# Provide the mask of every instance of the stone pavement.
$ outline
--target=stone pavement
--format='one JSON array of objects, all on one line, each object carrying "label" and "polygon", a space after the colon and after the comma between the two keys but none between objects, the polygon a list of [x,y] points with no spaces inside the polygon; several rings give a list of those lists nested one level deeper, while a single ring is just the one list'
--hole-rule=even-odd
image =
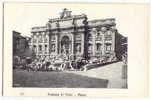
[{"label": "stone pavement", "polygon": [[77,72],[73,71],[69,71],[68,73],[72,73],[81,75],[85,76],[98,78],[102,79],[106,79],[109,80],[108,88],[126,88],[127,82],[127,80],[126,79],[122,79],[122,64],[124,63],[120,62],[115,62],[117,63],[110,64],[103,66],[99,66],[101,67],[96,68],[86,71],[75,71]]}]

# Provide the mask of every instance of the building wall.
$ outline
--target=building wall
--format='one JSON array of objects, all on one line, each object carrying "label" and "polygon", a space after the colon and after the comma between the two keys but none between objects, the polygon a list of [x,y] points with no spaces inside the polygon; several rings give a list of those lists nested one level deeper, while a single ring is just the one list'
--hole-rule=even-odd
[{"label": "building wall", "polygon": [[115,26],[115,19],[109,19],[97,20],[87,21],[87,16],[83,14],[81,15],[77,15],[66,17],[51,19],[46,23],[46,26],[38,27],[33,27],[31,31],[32,33],[32,37],[30,45],[33,50],[35,51],[37,56],[57,56],[62,54],[71,55],[75,56],[75,58],[82,57],[90,59],[93,58],[99,58],[103,56],[111,56],[115,55],[115,38],[116,40],[115,34],[117,34],[117,32]]},{"label": "building wall", "polygon": [[30,46],[32,50],[34,50],[37,56],[41,56],[46,55],[44,56],[49,56],[49,34],[45,31],[35,31],[37,32],[33,32],[31,38]]},{"label": "building wall", "polygon": [[27,48],[28,44],[28,42],[25,37],[21,36],[21,33],[14,31],[13,32],[13,55],[16,56],[14,55],[18,56],[22,56],[20,55],[24,53],[26,48]]},{"label": "building wall", "polygon": [[117,34],[116,32],[115,23],[115,19],[105,19],[101,20],[96,20],[88,21],[88,35],[87,37],[88,41],[87,45],[88,49],[88,58],[99,58],[105,56],[114,56],[115,54],[115,38],[116,40],[115,34]]}]

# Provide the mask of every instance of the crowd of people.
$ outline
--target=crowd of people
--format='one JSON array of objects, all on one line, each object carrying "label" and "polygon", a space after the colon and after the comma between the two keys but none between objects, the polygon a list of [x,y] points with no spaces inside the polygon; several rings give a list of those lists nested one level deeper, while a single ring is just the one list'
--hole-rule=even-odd
[{"label": "crowd of people", "polygon": [[32,59],[32,58],[25,57],[21,59],[18,58],[20,57],[15,57],[14,60],[15,58],[14,68],[18,68],[30,71],[32,70],[33,71],[55,71],[70,70],[82,70],[82,66],[88,63],[87,62],[87,61],[83,59],[79,59],[74,61],[75,60],[70,60],[66,57],[67,58],[61,57],[55,57],[51,58],[49,57],[40,57]]},{"label": "crowd of people", "polygon": [[87,60],[83,58],[80,58],[75,60],[75,59],[73,60],[71,59],[72,57],[65,55],[57,55],[59,56],[47,57],[49,56],[45,57],[36,57],[38,58],[23,57],[21,58],[17,56],[14,56],[13,67],[16,68],[22,69],[30,71],[55,71],[72,70],[85,70],[86,68],[85,66],[93,64],[91,63],[95,64],[99,64],[109,62],[116,60],[114,57],[114,56],[109,58],[112,58],[110,59],[107,57],[101,57],[100,59],[96,58],[96,59]]}]

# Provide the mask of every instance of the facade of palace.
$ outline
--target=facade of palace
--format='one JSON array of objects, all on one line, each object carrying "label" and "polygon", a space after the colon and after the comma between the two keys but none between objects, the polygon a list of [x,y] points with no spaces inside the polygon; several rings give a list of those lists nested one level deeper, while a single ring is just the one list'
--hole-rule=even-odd
[{"label": "facade of palace", "polygon": [[93,20],[89,21],[87,20],[87,16],[85,14],[77,15],[71,15],[71,11],[64,9],[61,13],[59,18],[49,19],[45,26],[37,27],[33,27],[31,30],[32,35],[31,36],[30,44],[29,44],[31,49],[33,49],[36,54],[37,57],[46,56],[52,57],[54,56],[63,55],[67,55],[71,57],[71,59],[84,58],[88,59],[95,58],[99,58],[103,56],[105,56],[112,57],[116,55],[115,48],[115,43],[117,31],[115,22],[115,19],[109,19]]}]

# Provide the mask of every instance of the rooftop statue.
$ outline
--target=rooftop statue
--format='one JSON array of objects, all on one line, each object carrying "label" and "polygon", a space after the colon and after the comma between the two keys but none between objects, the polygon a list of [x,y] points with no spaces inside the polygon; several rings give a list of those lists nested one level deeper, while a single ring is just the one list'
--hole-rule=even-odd
[{"label": "rooftop statue", "polygon": [[67,10],[69,9],[64,8],[62,12],[60,14],[60,19],[66,18],[67,17],[71,17],[71,13],[72,11]]}]

